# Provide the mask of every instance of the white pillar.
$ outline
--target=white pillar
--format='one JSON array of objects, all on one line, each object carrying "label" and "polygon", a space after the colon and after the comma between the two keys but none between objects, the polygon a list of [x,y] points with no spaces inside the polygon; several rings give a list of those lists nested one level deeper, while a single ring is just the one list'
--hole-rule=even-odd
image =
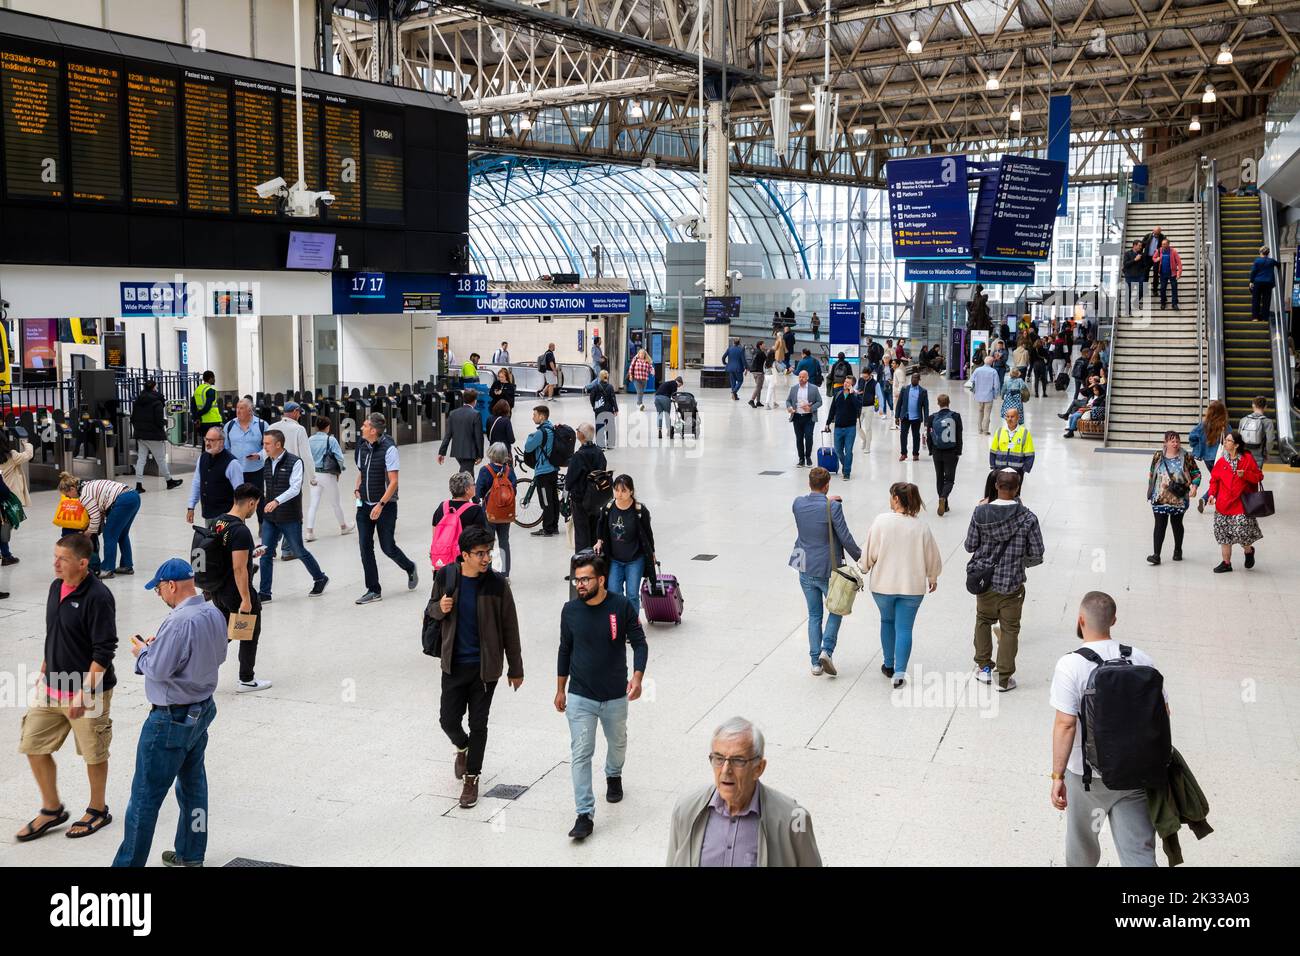
[{"label": "white pillar", "polygon": [[[727,294],[729,202],[729,140],[724,122],[724,100],[716,100],[708,104],[706,150],[707,169],[706,216],[708,231],[705,247],[704,289],[707,295],[721,296]],[[729,345],[729,323],[723,324],[705,324],[704,330],[703,364],[706,368],[720,366],[722,354]]]}]

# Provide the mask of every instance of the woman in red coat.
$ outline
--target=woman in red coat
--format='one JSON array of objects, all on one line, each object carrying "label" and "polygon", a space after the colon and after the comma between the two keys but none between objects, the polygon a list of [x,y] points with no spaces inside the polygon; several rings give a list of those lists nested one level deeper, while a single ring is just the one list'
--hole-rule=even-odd
[{"label": "woman in red coat", "polygon": [[1241,433],[1233,430],[1222,437],[1222,454],[1212,469],[1209,486],[1209,500],[1215,505],[1214,536],[1221,548],[1222,562],[1213,569],[1215,573],[1232,572],[1232,548],[1234,544],[1242,546],[1245,556],[1245,566],[1248,570],[1256,564],[1254,543],[1262,537],[1257,520],[1245,514],[1241,498],[1244,493],[1256,490],[1263,476],[1260,468],[1250,453],[1246,451]]}]

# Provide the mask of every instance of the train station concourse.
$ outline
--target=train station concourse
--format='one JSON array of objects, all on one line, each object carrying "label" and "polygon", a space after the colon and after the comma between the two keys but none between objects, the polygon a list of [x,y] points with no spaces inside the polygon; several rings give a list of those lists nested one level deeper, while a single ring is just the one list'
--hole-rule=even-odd
[{"label": "train station concourse", "polygon": [[[1096,902],[1080,929],[1244,929],[1271,921],[1272,869],[1300,865],[1300,564],[1300,377],[1300,0],[72,0],[10,0],[0,6],[0,744],[0,868],[15,875],[17,911],[45,931],[112,926],[139,936],[192,933],[192,890],[162,869],[203,867],[245,906],[247,933],[293,930],[289,914],[339,895],[332,868],[368,868],[354,901],[414,920],[427,904],[396,868],[564,867],[578,881],[616,866],[649,888],[680,867],[898,867],[896,918],[933,893],[926,870],[1000,867],[1032,927],[1072,889]],[[916,912],[963,926],[987,914],[974,898]],[[531,905],[572,907],[558,883]]]}]

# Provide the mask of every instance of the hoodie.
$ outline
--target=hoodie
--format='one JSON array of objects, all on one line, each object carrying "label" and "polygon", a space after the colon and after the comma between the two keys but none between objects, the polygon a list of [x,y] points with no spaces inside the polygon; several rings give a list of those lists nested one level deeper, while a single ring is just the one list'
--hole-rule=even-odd
[{"label": "hoodie", "polygon": [[993,502],[977,506],[972,516],[965,541],[965,548],[972,556],[967,566],[968,573],[995,565],[991,590],[1004,594],[1013,594],[1026,582],[1025,568],[1042,564],[1044,545],[1038,518],[1017,499],[1009,502]]}]

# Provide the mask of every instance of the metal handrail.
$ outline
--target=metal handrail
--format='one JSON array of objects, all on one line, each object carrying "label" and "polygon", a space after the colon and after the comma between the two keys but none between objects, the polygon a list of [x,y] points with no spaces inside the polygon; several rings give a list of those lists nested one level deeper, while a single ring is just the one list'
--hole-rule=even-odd
[{"label": "metal handrail", "polygon": [[1222,307],[1222,284],[1221,265],[1213,252],[1220,233],[1216,162],[1211,160],[1208,167],[1206,194],[1203,203],[1206,210],[1206,225],[1203,248],[1200,250],[1205,260],[1206,302],[1207,324],[1205,330],[1198,330],[1208,343],[1208,390],[1210,399],[1224,400],[1226,393],[1224,361],[1224,333]]},{"label": "metal handrail", "polygon": [[[1103,420],[1102,448],[1108,447],[1109,429],[1112,417],[1110,409],[1110,392],[1113,382],[1112,368],[1118,344],[1119,332],[1119,315],[1115,314],[1112,320],[1111,331],[1106,351],[1107,359],[1106,366],[1107,410]],[[1128,206],[1131,200],[1131,184],[1128,179],[1128,172],[1122,172],[1117,188],[1117,198],[1123,197],[1122,215],[1118,219],[1121,254],[1119,261],[1123,261],[1123,253],[1127,224]],[[1117,288],[1115,308],[1117,314],[1120,294]],[[1098,322],[1098,334],[1099,340],[1101,333],[1100,316]]]},{"label": "metal handrail", "polygon": [[[1281,293],[1281,282],[1274,283],[1273,300],[1270,305],[1270,322],[1269,329],[1274,385],[1278,449],[1280,458],[1288,464],[1296,453],[1294,429],[1291,411],[1292,375],[1287,345],[1287,323]],[[1265,243],[1273,253],[1279,251],[1276,212],[1272,199],[1266,195],[1260,195],[1261,222]]]},{"label": "metal handrail", "polygon": [[[1205,408],[1205,347],[1206,303],[1208,292],[1208,272],[1198,267],[1197,274],[1198,288],[1196,298],[1197,329],[1196,334],[1198,353],[1198,396],[1200,408]],[[1207,192],[1215,192],[1217,197],[1217,189],[1211,189],[1207,182],[1206,191],[1196,196],[1195,244],[1198,257],[1204,256],[1208,260],[1207,250],[1205,245]],[[1197,162],[1194,172],[1196,187],[1199,192],[1201,167]],[[1212,176],[1209,182],[1213,183]]]}]

